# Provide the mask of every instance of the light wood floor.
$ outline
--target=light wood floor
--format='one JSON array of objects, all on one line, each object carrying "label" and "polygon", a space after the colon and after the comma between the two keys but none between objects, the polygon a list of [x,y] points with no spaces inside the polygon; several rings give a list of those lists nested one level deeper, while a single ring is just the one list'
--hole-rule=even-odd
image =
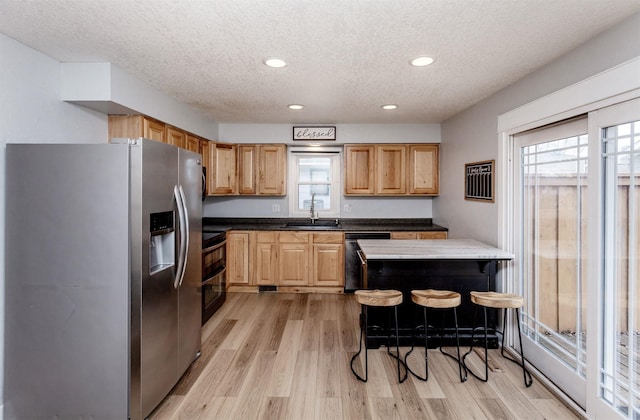
[{"label": "light wood floor", "polygon": [[[537,381],[528,389],[522,384],[522,373],[516,365],[502,360],[497,350],[490,356],[498,371],[491,372],[489,383],[483,383],[471,377],[464,383],[460,383],[455,362],[430,349],[430,379],[425,383],[412,378],[398,385],[395,363],[384,348],[369,351],[369,380],[366,384],[356,380],[349,369],[349,360],[358,348],[358,321],[359,307],[352,295],[298,294],[270,294],[230,293],[222,308],[203,326],[202,355],[192,366],[171,393],[151,415],[151,419],[390,419],[572,419],[579,418]],[[481,366],[477,355],[472,355],[475,367]],[[421,361],[417,356],[413,363]]]}]

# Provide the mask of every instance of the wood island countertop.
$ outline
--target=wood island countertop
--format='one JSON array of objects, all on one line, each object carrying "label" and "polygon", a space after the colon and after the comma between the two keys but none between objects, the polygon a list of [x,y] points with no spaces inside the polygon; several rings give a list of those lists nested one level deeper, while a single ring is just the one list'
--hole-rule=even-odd
[{"label": "wood island countertop", "polygon": [[512,260],[515,255],[473,239],[447,239],[425,240],[402,240],[366,239],[356,241],[367,260]]}]

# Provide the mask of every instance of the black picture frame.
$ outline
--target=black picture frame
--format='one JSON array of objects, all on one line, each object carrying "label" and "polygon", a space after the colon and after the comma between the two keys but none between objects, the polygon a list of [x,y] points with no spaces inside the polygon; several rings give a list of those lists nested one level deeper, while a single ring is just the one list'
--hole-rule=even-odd
[{"label": "black picture frame", "polygon": [[495,202],[495,160],[484,161],[465,164],[465,200],[485,202]]}]

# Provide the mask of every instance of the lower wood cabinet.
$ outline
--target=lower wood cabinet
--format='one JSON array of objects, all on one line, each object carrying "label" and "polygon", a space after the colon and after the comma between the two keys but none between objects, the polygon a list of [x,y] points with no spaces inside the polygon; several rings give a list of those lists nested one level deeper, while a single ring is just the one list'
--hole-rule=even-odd
[{"label": "lower wood cabinet", "polygon": [[264,231],[232,232],[227,235],[228,286],[275,286],[301,288],[312,291],[314,287],[332,287],[340,290],[344,285],[344,232],[328,232],[314,233],[306,231]]},{"label": "lower wood cabinet", "polygon": [[330,233],[313,233],[313,286],[323,286],[344,287],[344,234],[340,232]]},{"label": "lower wood cabinet", "polygon": [[311,233],[304,231],[278,232],[278,257],[279,261],[278,268],[278,285],[285,286],[308,286],[310,283],[310,264],[311,256],[310,252],[311,246]]},{"label": "lower wood cabinet", "polygon": [[263,232],[256,232],[255,257],[255,285],[278,285],[278,279],[277,240],[277,232],[269,231]]},{"label": "lower wood cabinet", "polygon": [[250,252],[250,232],[238,232],[231,232],[227,234],[226,255],[227,277],[227,284],[249,285],[251,281],[249,268]]}]

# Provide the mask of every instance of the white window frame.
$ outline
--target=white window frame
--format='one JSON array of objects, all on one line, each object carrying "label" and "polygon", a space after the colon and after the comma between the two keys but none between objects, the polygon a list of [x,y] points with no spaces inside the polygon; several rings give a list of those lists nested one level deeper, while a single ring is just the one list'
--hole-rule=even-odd
[{"label": "white window frame", "polygon": [[310,217],[310,210],[299,210],[297,205],[298,201],[298,176],[299,172],[298,163],[298,157],[303,157],[318,156],[331,158],[331,209],[316,209],[318,218],[336,218],[340,217],[341,180],[342,148],[319,148],[309,147],[307,148],[289,148],[288,161],[289,174],[288,179],[289,211],[289,217]]}]

